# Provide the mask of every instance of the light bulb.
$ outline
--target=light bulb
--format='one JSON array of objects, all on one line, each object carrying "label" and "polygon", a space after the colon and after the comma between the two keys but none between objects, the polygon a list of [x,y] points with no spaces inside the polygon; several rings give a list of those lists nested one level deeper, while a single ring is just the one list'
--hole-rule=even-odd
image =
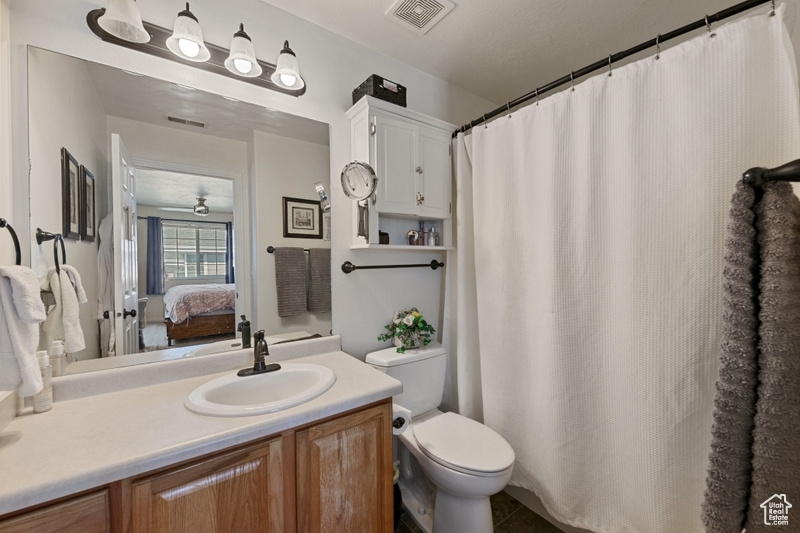
[{"label": "light bulb", "polygon": [[296,82],[296,78],[294,75],[288,74],[280,74],[280,79],[283,84],[288,87],[293,87]]},{"label": "light bulb", "polygon": [[245,59],[241,59],[237,58],[238,59],[234,59],[234,65],[236,69],[243,74],[248,74],[252,70],[253,66],[251,62]]},{"label": "light bulb", "polygon": [[200,49],[199,45],[195,42],[191,41],[187,39],[179,39],[178,44],[181,51],[185,56],[193,58],[198,56]]}]

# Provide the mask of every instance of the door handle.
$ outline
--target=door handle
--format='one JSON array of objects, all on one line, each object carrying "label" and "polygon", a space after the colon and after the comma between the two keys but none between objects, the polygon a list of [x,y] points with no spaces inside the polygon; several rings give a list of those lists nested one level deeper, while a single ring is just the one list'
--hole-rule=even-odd
[{"label": "door handle", "polygon": [[136,317],[137,313],[136,309],[129,310],[123,309],[123,319],[128,317],[129,316],[133,317],[134,318]]}]

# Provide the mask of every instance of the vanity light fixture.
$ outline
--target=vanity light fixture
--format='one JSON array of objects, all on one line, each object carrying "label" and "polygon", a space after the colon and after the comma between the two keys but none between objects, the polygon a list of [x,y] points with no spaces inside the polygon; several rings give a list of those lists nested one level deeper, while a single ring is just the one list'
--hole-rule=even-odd
[{"label": "vanity light fixture", "polygon": [[204,42],[202,34],[202,30],[196,17],[190,10],[188,1],[185,10],[179,12],[175,20],[173,32],[172,36],[166,40],[166,44],[170,51],[182,58],[194,62],[206,62],[210,57],[210,53]]},{"label": "vanity light fixture", "polygon": [[256,58],[254,47],[250,38],[244,30],[243,24],[240,24],[239,29],[234,35],[230,47],[230,53],[224,64],[229,71],[238,76],[249,77],[256,77],[261,75],[263,71]]},{"label": "vanity light fixture", "polygon": [[279,55],[276,68],[270,78],[275,84],[285,88],[299,90],[305,86],[304,80],[300,77],[299,66],[295,53],[290,49],[288,41],[285,41],[284,46]]},{"label": "vanity light fixture", "polygon": [[108,0],[107,6],[97,20],[97,24],[107,33],[119,39],[133,43],[147,43],[150,39],[150,34],[145,30],[139,10],[135,0]]},{"label": "vanity light fixture", "polygon": [[[297,58],[286,42],[276,65],[257,59],[251,40],[241,24],[232,41],[230,50],[203,41],[201,30],[196,18],[188,8],[180,12],[175,22],[174,31],[142,21],[134,0],[108,0],[108,9],[94,9],[86,15],[87,24],[94,34],[105,42],[164,59],[181,62],[185,65],[221,75],[295,97],[301,96],[306,90],[305,82],[300,76]],[[128,22],[128,30],[122,33],[118,31],[119,19],[129,20],[131,12],[135,14],[135,24]],[[129,29],[137,24],[142,27],[139,33]],[[105,17],[109,17],[106,22],[100,23]],[[126,19],[120,13],[129,15]]]}]

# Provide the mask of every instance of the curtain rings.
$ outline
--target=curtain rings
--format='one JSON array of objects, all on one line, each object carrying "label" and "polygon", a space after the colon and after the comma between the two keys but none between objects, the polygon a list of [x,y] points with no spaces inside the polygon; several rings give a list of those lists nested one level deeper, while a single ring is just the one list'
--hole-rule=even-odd
[{"label": "curtain rings", "polygon": [[608,75],[610,78],[613,74],[612,69],[612,54],[609,54],[608,59]]},{"label": "curtain rings", "polygon": [[660,50],[661,52],[660,45],[660,39],[661,35],[659,33],[656,38],[656,52],[655,59],[658,60],[660,59]]},{"label": "curtain rings", "polygon": [[484,125],[485,129],[488,129],[488,122],[487,115],[484,115]]},{"label": "curtain rings", "polygon": [[711,25],[708,19],[708,15],[705,15],[705,22],[707,30],[708,33],[710,38],[712,38],[716,37],[716,33],[712,32]]},{"label": "curtain rings", "polygon": [[510,102],[508,102],[507,105],[507,117],[510,119],[512,117],[510,109]]},{"label": "curtain rings", "polygon": [[772,0],[771,3],[771,10],[770,17],[774,17],[776,14],[776,9],[775,0]]},{"label": "curtain rings", "polygon": [[574,82],[574,72],[572,72],[570,73],[571,91],[573,92],[575,91]]},{"label": "curtain rings", "polygon": [[539,90],[537,87],[535,90],[535,101],[537,108],[539,105]]}]

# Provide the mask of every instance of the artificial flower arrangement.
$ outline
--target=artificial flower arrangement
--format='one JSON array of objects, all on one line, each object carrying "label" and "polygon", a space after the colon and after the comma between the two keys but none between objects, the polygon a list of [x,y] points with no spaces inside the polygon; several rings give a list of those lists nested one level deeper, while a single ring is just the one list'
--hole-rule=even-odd
[{"label": "artificial flower arrangement", "polygon": [[426,321],[421,313],[415,308],[409,308],[402,311],[396,312],[393,316],[392,322],[384,327],[388,332],[378,337],[378,340],[385,341],[391,339],[397,348],[397,353],[404,353],[406,349],[420,348],[427,345],[431,342],[431,335],[435,333],[435,329]]}]

